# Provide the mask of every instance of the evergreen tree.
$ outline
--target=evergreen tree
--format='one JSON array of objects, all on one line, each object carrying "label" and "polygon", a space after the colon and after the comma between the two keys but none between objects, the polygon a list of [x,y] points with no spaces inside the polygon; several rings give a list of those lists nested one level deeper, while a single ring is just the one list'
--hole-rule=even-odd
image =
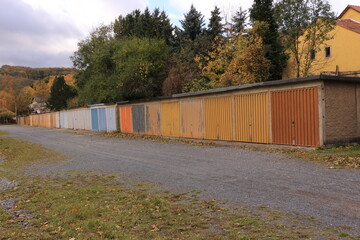
[{"label": "evergreen tree", "polygon": [[222,17],[219,15],[221,14],[220,10],[216,5],[215,8],[211,13],[211,16],[209,20],[208,28],[207,32],[209,36],[211,39],[215,39],[217,36],[221,36],[222,32],[223,34],[223,30]]},{"label": "evergreen tree", "polygon": [[152,13],[147,7],[143,13],[139,10],[134,10],[132,13],[128,14],[124,17],[120,15],[115,21],[114,28],[115,38],[131,37],[148,38],[152,38],[163,39],[168,45],[172,45],[174,41],[172,33],[174,29],[173,28],[168,17],[164,11],[160,12],[160,11],[157,7]]},{"label": "evergreen tree", "polygon": [[285,53],[284,48],[281,42],[274,14],[273,0],[255,0],[250,11],[250,18],[253,23],[257,21],[266,22],[269,26],[268,30],[262,34],[263,40],[265,47],[265,57],[271,61],[270,70],[269,80],[278,80],[282,78],[282,72],[286,65],[287,60],[287,56]]},{"label": "evergreen tree", "polygon": [[232,32],[240,32],[244,30],[246,25],[247,13],[247,11],[246,10],[242,10],[241,6],[239,9],[232,18],[231,29]]},{"label": "evergreen tree", "polygon": [[204,30],[204,25],[205,25],[204,21],[204,17],[201,13],[201,12],[197,11],[193,5],[191,5],[191,7],[188,13],[184,14],[184,20],[180,20],[181,25],[182,27],[181,38],[184,39],[188,39],[194,41],[198,36],[203,34]]},{"label": "evergreen tree", "polygon": [[51,92],[47,104],[50,109],[58,111],[67,107],[67,100],[75,96],[76,94],[75,90],[73,88],[66,84],[66,83],[63,76],[60,76],[56,77],[51,88]]}]

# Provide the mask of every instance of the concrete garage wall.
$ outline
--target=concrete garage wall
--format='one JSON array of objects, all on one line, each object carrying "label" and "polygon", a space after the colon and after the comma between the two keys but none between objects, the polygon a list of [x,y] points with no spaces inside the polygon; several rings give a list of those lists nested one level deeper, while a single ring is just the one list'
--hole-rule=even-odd
[{"label": "concrete garage wall", "polygon": [[[264,82],[188,93],[177,94],[167,97],[161,97],[152,99],[121,102],[116,107],[120,113],[121,132],[143,134],[179,137],[202,138],[229,141],[236,141],[309,146],[317,147],[325,144],[343,142],[352,142],[360,140],[360,78],[322,75],[303,78]],[[58,117],[62,128],[72,128],[77,120],[72,114],[73,110],[61,111]],[[110,130],[105,127],[112,122],[117,130],[120,122],[115,118],[108,119],[104,113],[103,129],[93,127],[100,123],[101,119],[97,116],[92,124],[93,130]],[[29,122],[31,126],[48,126],[45,115],[32,115]],[[90,105],[92,111],[101,111],[110,106],[102,104]],[[19,124],[26,124],[24,119],[19,118]]]},{"label": "concrete garage wall", "polygon": [[330,82],[325,82],[325,125],[326,131],[325,144],[343,142],[357,141],[359,138],[359,126],[360,126],[358,117],[359,113],[358,112],[359,96],[357,96],[357,84],[350,83]]}]

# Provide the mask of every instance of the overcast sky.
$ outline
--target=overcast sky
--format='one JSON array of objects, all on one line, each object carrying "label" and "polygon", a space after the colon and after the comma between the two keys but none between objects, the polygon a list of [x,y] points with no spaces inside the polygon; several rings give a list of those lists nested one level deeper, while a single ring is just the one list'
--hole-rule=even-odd
[{"label": "overcast sky", "polygon": [[[228,17],[241,6],[244,9],[248,9],[252,4],[253,0],[224,0],[220,1],[216,0],[182,0],[0,0],[0,66],[7,64],[9,65],[39,67],[73,67],[69,58],[77,48],[77,43],[84,38],[96,27],[102,23],[108,24],[120,15],[125,15],[136,9],[144,10],[148,6],[151,10],[157,7],[166,12],[174,24],[178,24],[178,20],[183,18],[183,14],[189,10],[191,4],[193,3],[195,7],[207,17],[216,4],[223,12],[223,17]],[[334,11],[339,14],[348,4],[360,5],[360,0],[330,0]]]}]

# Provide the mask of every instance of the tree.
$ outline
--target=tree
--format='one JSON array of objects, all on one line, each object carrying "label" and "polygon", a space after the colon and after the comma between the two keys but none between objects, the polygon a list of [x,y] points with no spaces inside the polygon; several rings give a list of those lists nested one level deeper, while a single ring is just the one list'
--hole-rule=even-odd
[{"label": "tree", "polygon": [[241,6],[237,12],[236,10],[236,12],[232,18],[231,27],[231,32],[237,32],[237,33],[241,32],[245,29],[246,25],[247,16],[247,12],[246,10],[242,10]]},{"label": "tree", "polygon": [[202,71],[202,81],[194,82],[192,86],[192,90],[202,90],[212,88],[230,86],[264,81],[268,78],[270,62],[264,56],[264,49],[261,34],[262,32],[267,31],[268,25],[264,23],[257,22],[253,27],[253,29],[247,31],[242,34],[233,33],[229,39],[224,39],[220,42],[213,45],[213,49],[203,62],[200,55],[196,59]]},{"label": "tree", "polygon": [[294,58],[297,77],[306,76],[310,74],[313,66],[314,60],[311,56],[311,52],[319,51],[321,46],[327,41],[333,38],[331,32],[335,26],[335,14],[331,9],[330,4],[325,0],[280,0],[276,6],[276,13],[280,30],[284,37],[286,46],[292,57]]},{"label": "tree", "polygon": [[80,105],[84,105],[93,103],[106,102],[111,101],[113,93],[111,92],[115,91],[114,86],[107,83],[114,74],[115,72],[115,64],[112,58],[115,51],[115,40],[113,34],[113,27],[111,26],[101,25],[92,32],[90,34],[87,38],[78,43],[78,49],[71,58],[73,64],[79,71],[75,77],[76,79],[76,85],[79,90],[79,98],[78,100]]},{"label": "tree", "polygon": [[13,112],[9,111],[9,110],[4,108],[0,108],[0,123],[5,123],[5,124],[9,123],[14,122],[13,119],[17,115]]},{"label": "tree", "polygon": [[10,110],[8,111],[13,111],[15,112],[16,105],[15,102],[15,91],[12,89],[8,89],[5,91],[0,91],[0,108],[4,108]]},{"label": "tree", "polygon": [[[176,38],[180,44],[179,51],[174,53],[170,61],[170,67],[169,74],[163,84],[163,94],[168,95],[183,92],[188,92],[189,88],[188,87],[190,82],[193,82],[200,78],[200,71],[194,59],[196,55],[206,55],[211,46],[212,39],[207,33],[204,28],[204,18],[202,14],[196,10],[194,6],[192,5],[188,13],[184,14],[184,20],[180,20],[183,29],[175,29]],[[213,22],[214,29],[213,33],[219,31],[219,29],[215,30],[216,21],[214,17]]]},{"label": "tree", "polygon": [[16,97],[17,114],[19,115],[24,114],[29,112],[29,105],[31,104],[32,100],[35,96],[35,90],[32,88],[28,86],[21,89]]},{"label": "tree", "polygon": [[124,17],[120,15],[115,21],[114,26],[114,30],[115,38],[131,37],[146,38],[152,38],[163,39],[167,45],[172,46],[174,45],[174,41],[172,33],[174,29],[172,26],[168,17],[164,11],[160,12],[161,11],[157,8],[151,13],[147,7],[142,14],[140,10],[136,10],[129,14]]},{"label": "tree", "polygon": [[165,41],[157,39],[139,38],[134,37],[129,39],[124,40],[116,44],[116,51],[113,58],[115,62],[117,84],[122,87],[118,89],[122,100],[128,100],[145,98],[149,98],[161,95],[161,87],[166,75],[167,63],[169,54],[169,50],[165,42]]},{"label": "tree", "polygon": [[204,30],[204,25],[205,25],[204,21],[204,17],[201,13],[197,11],[193,5],[192,4],[188,13],[184,14],[184,20],[180,20],[181,28],[182,26],[181,37],[183,39],[189,39],[193,41],[200,35],[203,34]]},{"label": "tree", "polygon": [[222,18],[220,15],[220,10],[216,5],[213,11],[211,11],[211,18],[210,16],[207,32],[208,36],[213,40],[217,37],[221,36],[222,32],[223,34],[223,29]]},{"label": "tree", "polygon": [[273,0],[255,0],[250,11],[250,18],[253,24],[257,21],[266,22],[269,26],[268,31],[263,33],[263,42],[265,46],[265,57],[271,61],[269,76],[269,80],[278,80],[282,78],[282,74],[283,70],[286,66],[287,60],[287,55],[285,54],[285,50],[280,40],[278,29],[274,13]]},{"label": "tree", "polygon": [[58,111],[62,109],[67,108],[67,102],[68,100],[76,95],[76,93],[75,89],[66,84],[66,83],[63,76],[58,76],[60,77],[56,77],[51,88],[51,91],[50,96],[48,100],[47,105],[50,109]]}]

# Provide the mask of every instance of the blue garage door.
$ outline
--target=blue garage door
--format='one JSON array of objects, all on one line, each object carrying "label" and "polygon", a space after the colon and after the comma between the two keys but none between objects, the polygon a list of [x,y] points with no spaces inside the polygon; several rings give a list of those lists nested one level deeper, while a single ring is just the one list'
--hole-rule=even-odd
[{"label": "blue garage door", "polygon": [[106,115],[106,111],[105,108],[100,108],[98,109],[99,123],[99,131],[107,131]]},{"label": "blue garage door", "polygon": [[99,131],[99,127],[98,114],[98,109],[91,109],[91,116],[92,130],[97,131]]}]

